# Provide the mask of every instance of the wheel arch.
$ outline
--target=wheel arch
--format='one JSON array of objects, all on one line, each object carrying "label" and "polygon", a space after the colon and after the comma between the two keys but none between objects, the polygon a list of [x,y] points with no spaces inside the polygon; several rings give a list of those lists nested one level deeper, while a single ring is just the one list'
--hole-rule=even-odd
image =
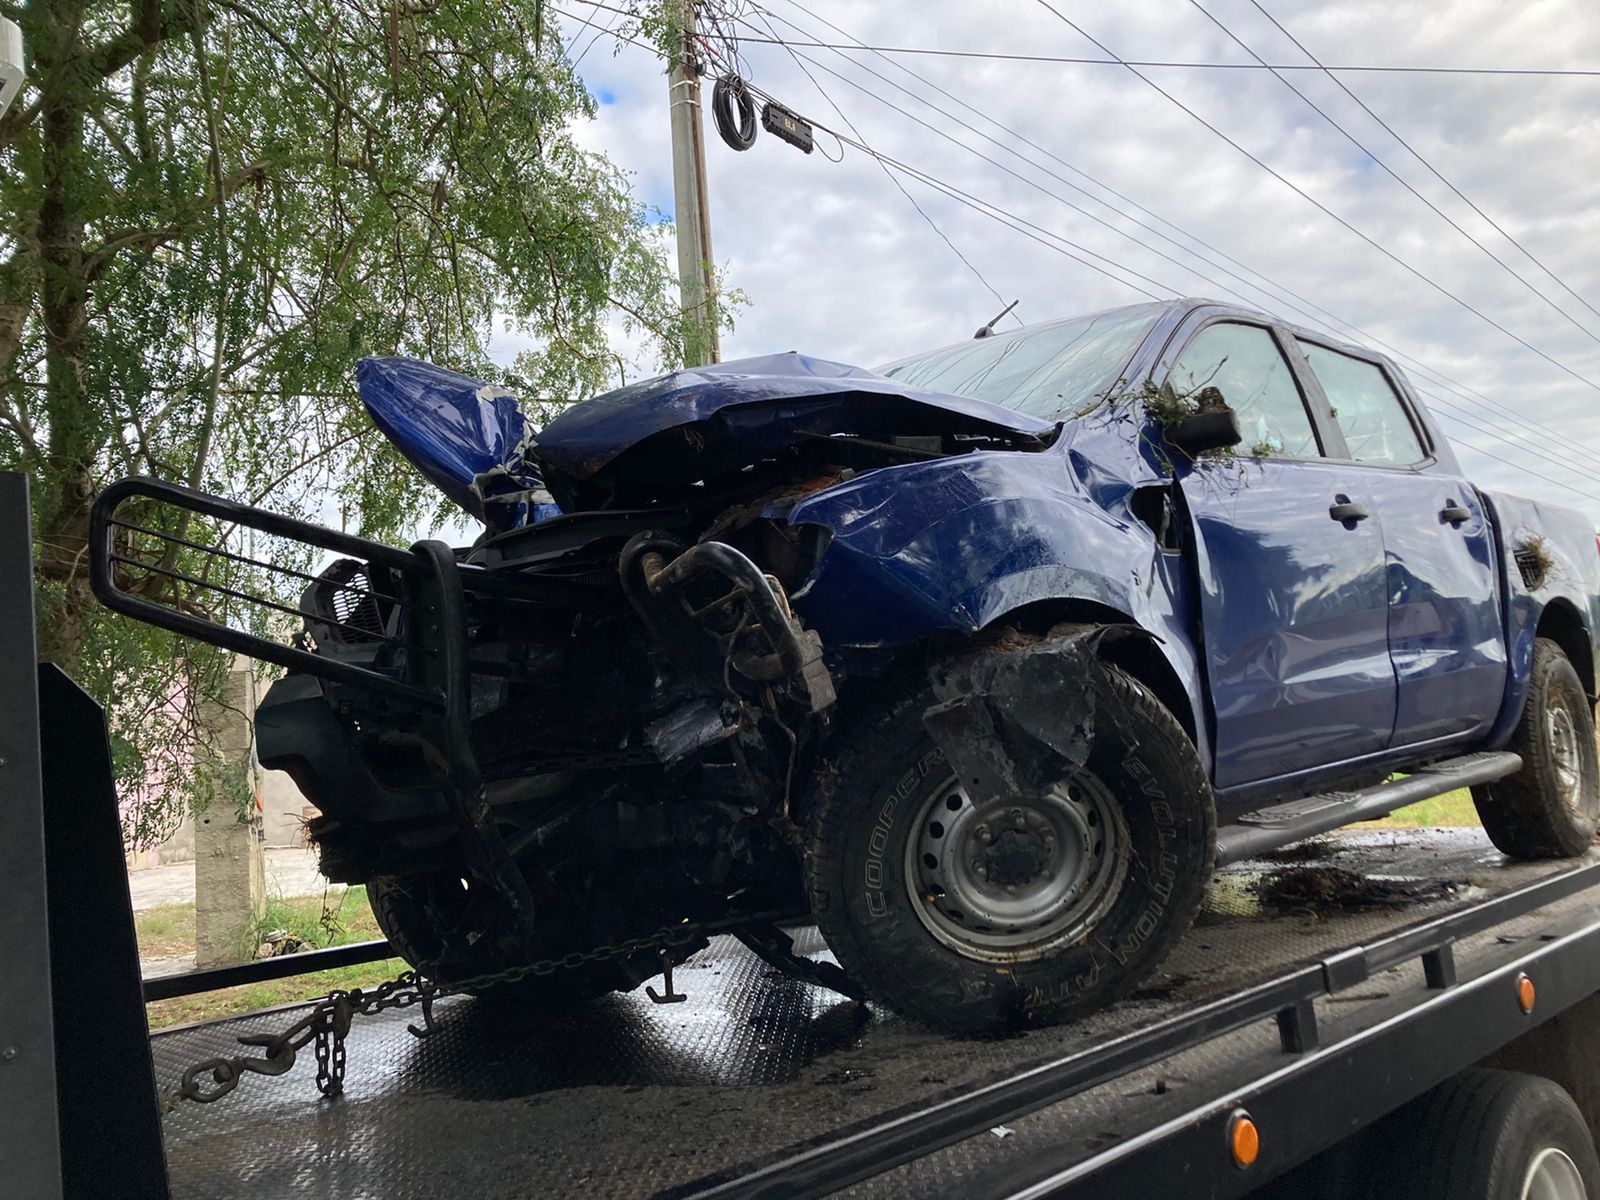
[{"label": "wheel arch", "polygon": [[[1127,637],[1100,641],[1096,656],[1122,670],[1154,694],[1163,706],[1177,719],[1205,762],[1210,758],[1198,686],[1186,686],[1182,675],[1164,651],[1164,642],[1153,633],[1147,637]],[[1009,626],[1040,635],[1063,623],[1094,625],[1130,625],[1143,628],[1135,618],[1107,604],[1083,598],[1059,598],[1032,602],[1010,610],[993,619],[986,628]]]},{"label": "wheel arch", "polygon": [[1550,640],[1559,646],[1570,661],[1591,701],[1596,698],[1595,666],[1590,635],[1576,606],[1565,597],[1557,597],[1550,600],[1541,610],[1535,630],[1535,637]]}]

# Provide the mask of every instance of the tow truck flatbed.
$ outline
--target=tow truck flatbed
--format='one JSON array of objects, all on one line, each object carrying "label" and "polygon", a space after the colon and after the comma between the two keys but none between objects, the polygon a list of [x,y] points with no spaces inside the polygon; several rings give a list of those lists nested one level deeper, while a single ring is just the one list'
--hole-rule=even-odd
[{"label": "tow truck flatbed", "polygon": [[[1077,1024],[997,1040],[953,1039],[776,974],[729,937],[719,938],[676,973],[685,1003],[656,1007],[640,989],[568,1014],[521,1018],[479,998],[441,1001],[434,1037],[411,1037],[405,1010],[357,1019],[348,1039],[349,1073],[342,1099],[319,1101],[307,1068],[276,1078],[250,1076],[220,1104],[183,1106],[164,1123],[174,1197],[541,1196],[848,1195],[861,1197],[1135,1195],[1158,1179],[1175,1195],[1244,1195],[1600,989],[1600,856],[1574,863],[1509,863],[1478,830],[1355,832],[1218,872],[1198,922],[1156,980],[1113,1009]],[[161,1032],[152,1037],[158,1086],[170,1087],[191,1061],[236,1052],[240,1035],[275,1032],[295,1018],[292,1008]],[[1261,1129],[1261,1159],[1244,1171],[1229,1159],[1224,1124],[1242,1106]],[[1521,1012],[1516,984],[1524,973],[1538,986],[1534,1013]],[[1266,877],[1288,910],[1263,907],[1257,893]],[[814,932],[797,931],[801,953],[826,953]]]}]

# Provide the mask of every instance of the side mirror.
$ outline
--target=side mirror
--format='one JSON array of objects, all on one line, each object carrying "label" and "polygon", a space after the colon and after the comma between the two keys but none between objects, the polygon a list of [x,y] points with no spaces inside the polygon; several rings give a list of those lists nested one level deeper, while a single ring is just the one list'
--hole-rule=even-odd
[{"label": "side mirror", "polygon": [[1167,443],[1192,458],[1202,453],[1237,446],[1244,440],[1236,411],[1228,406],[1220,391],[1214,387],[1205,387],[1194,396],[1198,410],[1175,421],[1164,430]]}]

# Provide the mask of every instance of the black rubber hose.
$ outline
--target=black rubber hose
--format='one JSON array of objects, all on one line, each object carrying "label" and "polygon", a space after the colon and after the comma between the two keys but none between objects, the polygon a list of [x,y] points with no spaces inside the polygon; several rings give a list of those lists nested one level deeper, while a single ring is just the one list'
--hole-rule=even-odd
[{"label": "black rubber hose", "polygon": [[[735,151],[747,151],[756,140],[758,128],[755,104],[740,76],[729,73],[719,77],[713,88],[712,113],[719,133],[724,141]],[[736,104],[738,110],[736,119],[734,109]]]}]

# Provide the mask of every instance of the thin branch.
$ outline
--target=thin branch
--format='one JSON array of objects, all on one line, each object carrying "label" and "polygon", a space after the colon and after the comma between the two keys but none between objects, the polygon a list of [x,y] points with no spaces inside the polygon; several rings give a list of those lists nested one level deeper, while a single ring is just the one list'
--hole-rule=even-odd
[{"label": "thin branch", "polygon": [[358,110],[331,84],[302,58],[296,49],[265,19],[237,0],[219,0],[219,7],[232,11],[267,35],[324,94],[339,108],[349,112],[369,133],[377,137],[384,137],[384,132]]}]

